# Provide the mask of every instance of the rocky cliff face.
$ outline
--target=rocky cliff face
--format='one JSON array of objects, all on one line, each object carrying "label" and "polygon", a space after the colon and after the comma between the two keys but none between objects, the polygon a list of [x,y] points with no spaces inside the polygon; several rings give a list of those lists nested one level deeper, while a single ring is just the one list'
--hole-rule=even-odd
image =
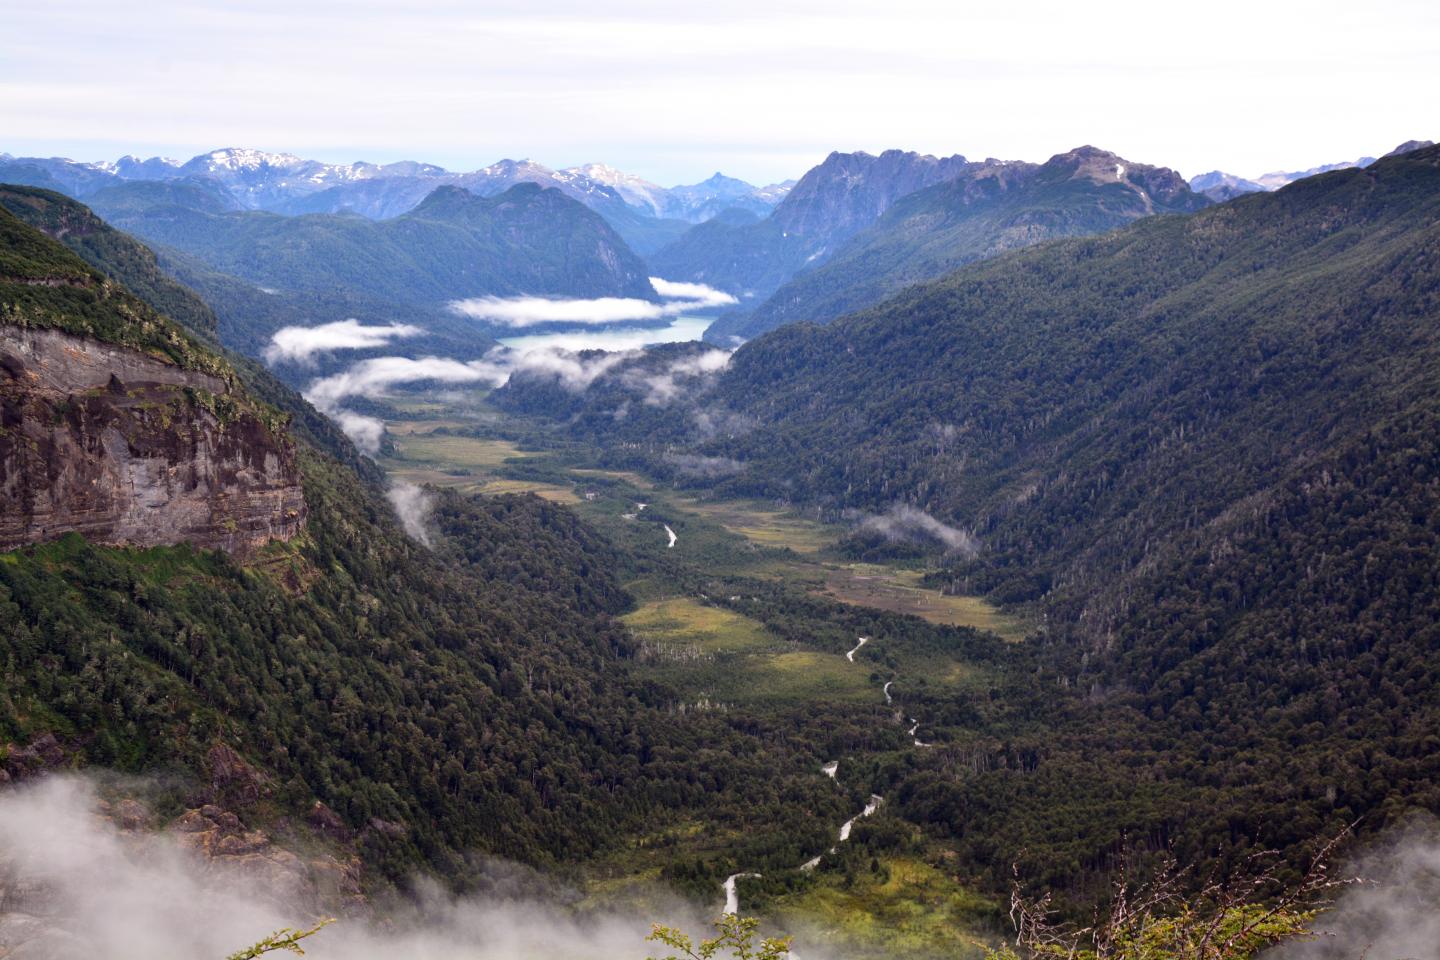
[{"label": "rocky cliff face", "polygon": [[0,326],[0,550],[53,539],[73,530],[96,542],[147,547],[187,542],[247,557],[272,539],[287,540],[300,531],[306,512],[293,445],[230,395],[224,379],[156,360],[140,352],[59,331]]},{"label": "rocky cliff face", "polygon": [[876,157],[863,152],[845,154],[834,151],[818,166],[807,172],[774,211],[773,218],[785,231],[805,236],[821,244],[835,245],[874,221],[899,198],[924,188],[954,178],[969,166],[965,158],[959,155],[943,158],[891,149]]}]

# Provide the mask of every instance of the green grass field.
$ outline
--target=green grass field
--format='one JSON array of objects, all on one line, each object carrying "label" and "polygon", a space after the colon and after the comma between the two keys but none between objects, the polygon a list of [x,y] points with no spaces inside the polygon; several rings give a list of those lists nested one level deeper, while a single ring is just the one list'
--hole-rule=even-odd
[{"label": "green grass field", "polygon": [[923,571],[872,564],[827,564],[824,577],[824,593],[844,602],[918,616],[932,623],[956,626],[966,626],[992,632],[1011,642],[1024,640],[1028,626],[1021,620],[1006,614],[981,597],[946,595],[935,589],[921,586]]},{"label": "green grass field", "polygon": [[537,457],[535,453],[521,450],[511,441],[433,433],[439,427],[464,425],[462,421],[440,420],[397,420],[386,422],[396,455],[384,459],[381,464],[390,475],[416,483],[451,488],[469,494],[496,495],[510,493],[533,493],[557,502],[573,504],[581,501],[572,485],[508,478],[500,475],[507,463]]},{"label": "green grass field", "polygon": [[880,698],[879,690],[868,680],[870,670],[862,664],[847,662],[843,656],[799,649],[774,637],[760,623],[735,613],[685,598],[673,598],[646,603],[623,619],[642,644],[641,664],[654,678],[673,685],[687,697],[725,703],[791,707],[812,700],[867,702]]},{"label": "green grass field", "polygon": [[834,545],[839,538],[839,528],[797,516],[792,512],[751,501],[710,501],[677,497],[673,502],[677,508],[706,518],[760,546],[790,550],[800,554],[813,555]]},{"label": "green grass field", "polygon": [[436,435],[428,428],[430,421],[407,421],[398,423],[386,423],[400,460],[439,465],[447,467],[498,468],[508,460],[528,457],[535,455],[521,450],[510,441],[450,435]]},{"label": "green grass field", "polygon": [[775,911],[778,922],[796,932],[797,940],[814,950],[837,949],[850,956],[974,958],[981,954],[974,940],[984,938],[985,918],[994,914],[995,905],[971,891],[938,866],[916,857],[887,857],[879,860],[880,873],[861,870],[849,876],[817,873],[818,884],[780,900]]}]

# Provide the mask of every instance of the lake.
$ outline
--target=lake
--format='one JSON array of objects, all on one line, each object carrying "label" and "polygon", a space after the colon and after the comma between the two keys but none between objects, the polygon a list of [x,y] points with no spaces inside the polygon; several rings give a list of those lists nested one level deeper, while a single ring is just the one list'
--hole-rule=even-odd
[{"label": "lake", "polygon": [[573,351],[592,349],[615,351],[637,349],[655,344],[699,340],[712,321],[712,318],[690,317],[680,316],[664,327],[609,327],[601,329],[538,333],[499,338],[498,343],[520,352],[541,349],[558,348]]}]

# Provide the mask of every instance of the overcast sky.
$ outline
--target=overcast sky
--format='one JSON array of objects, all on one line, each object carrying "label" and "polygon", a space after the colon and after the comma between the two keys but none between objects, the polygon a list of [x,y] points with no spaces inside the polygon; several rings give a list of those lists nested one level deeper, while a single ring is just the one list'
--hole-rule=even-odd
[{"label": "overcast sky", "polygon": [[130,153],[184,158],[219,146],[251,146],[333,161],[417,159],[468,170],[504,157],[528,157],[558,168],[597,159],[667,185],[701,179],[716,170],[761,183],[798,176],[832,150],[903,148],[939,154],[1035,160],[1089,142],[1136,160],[1175,167],[1187,176],[1218,168],[1248,176],[1385,152],[1405,138],[1440,139],[1440,1],[1177,3],[1154,2],[793,2],[789,0],[521,2],[236,0],[0,0],[0,152],[94,160]]}]

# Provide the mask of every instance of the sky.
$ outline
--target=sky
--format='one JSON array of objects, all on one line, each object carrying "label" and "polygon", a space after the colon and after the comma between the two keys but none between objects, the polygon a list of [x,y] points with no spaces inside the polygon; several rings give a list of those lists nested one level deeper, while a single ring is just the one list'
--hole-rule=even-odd
[{"label": "sky", "polygon": [[1430,0],[1168,3],[1144,2],[971,2],[735,0],[702,4],[632,0],[530,2],[243,0],[0,0],[0,152],[97,160],[128,154],[186,157],[222,146],[254,147],[335,162],[417,159],[462,171],[523,156],[557,168],[597,160],[661,183],[695,182],[718,170],[761,184],[797,177],[831,151],[900,149],[1037,161],[1087,142],[1136,161],[1171,166],[1190,176],[1216,168],[1248,176],[1383,153],[1407,138],[1440,139],[1440,4]]}]

